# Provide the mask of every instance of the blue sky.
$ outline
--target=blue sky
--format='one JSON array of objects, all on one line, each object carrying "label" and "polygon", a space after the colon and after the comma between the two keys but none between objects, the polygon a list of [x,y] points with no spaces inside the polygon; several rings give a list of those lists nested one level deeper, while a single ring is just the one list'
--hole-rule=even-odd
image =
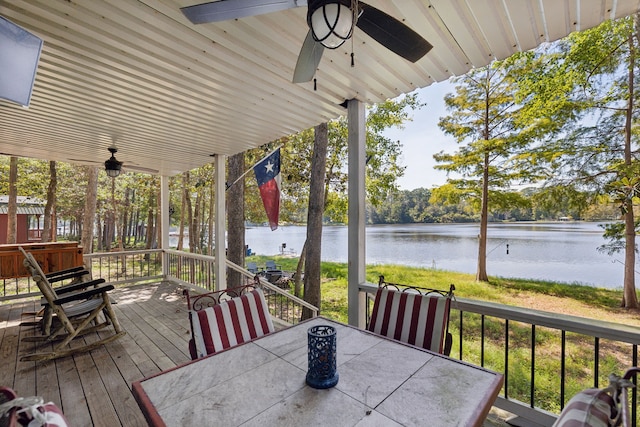
[{"label": "blue sky", "polygon": [[437,126],[439,119],[446,114],[443,98],[448,93],[453,93],[454,85],[445,80],[417,91],[420,101],[427,104],[421,109],[413,112],[413,120],[405,125],[404,129],[393,129],[386,131],[385,135],[392,139],[401,141],[403,154],[401,162],[406,168],[404,176],[398,180],[400,188],[404,190],[410,190],[421,187],[428,188],[446,183],[446,173],[432,168],[436,164],[432,155],[440,151],[453,152],[457,149],[457,144],[453,138],[444,134]]}]

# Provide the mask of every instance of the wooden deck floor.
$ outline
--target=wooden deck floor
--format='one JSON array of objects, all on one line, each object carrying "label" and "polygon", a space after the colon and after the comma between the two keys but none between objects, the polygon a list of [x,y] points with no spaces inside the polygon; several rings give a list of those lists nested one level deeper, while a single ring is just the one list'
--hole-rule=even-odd
[{"label": "wooden deck floor", "polygon": [[[147,426],[146,421],[131,392],[131,383],[189,361],[188,346],[190,331],[187,311],[181,287],[164,283],[149,285],[138,285],[115,290],[113,295],[117,303],[114,308],[123,328],[127,333],[124,337],[90,352],[46,362],[21,362],[18,358],[35,350],[35,344],[21,341],[22,337],[32,335],[35,329],[29,326],[20,326],[21,321],[33,319],[21,313],[35,312],[38,307],[36,301],[0,305],[0,385],[12,387],[20,396],[40,396],[57,404],[63,411],[71,424],[76,427],[95,426]],[[493,414],[485,422],[484,426],[504,426],[503,420]],[[98,340],[97,333],[81,338],[89,342]]]},{"label": "wooden deck floor", "polygon": [[[21,338],[34,333],[34,327],[20,325],[21,321],[33,319],[21,314],[36,311],[36,302],[17,303],[0,306],[0,385],[10,386],[21,396],[40,396],[59,405],[72,426],[147,426],[146,422],[131,392],[131,383],[190,360],[187,343],[190,336],[190,331],[186,305],[179,287],[167,284],[129,286],[115,290],[113,295],[117,302],[114,308],[123,328],[127,333],[124,337],[90,352],[47,362],[20,362],[19,357],[34,352],[35,343],[22,342]],[[88,342],[98,339],[96,333],[82,338]]]}]

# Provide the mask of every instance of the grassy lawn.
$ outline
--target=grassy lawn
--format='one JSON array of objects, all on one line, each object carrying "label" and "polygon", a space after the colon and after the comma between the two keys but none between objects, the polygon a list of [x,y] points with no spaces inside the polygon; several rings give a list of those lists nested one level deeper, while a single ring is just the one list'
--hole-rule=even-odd
[{"label": "grassy lawn", "polygon": [[[420,268],[396,265],[368,265],[366,272],[367,281],[377,284],[379,275],[384,275],[388,281],[442,289],[447,289],[452,282],[456,287],[455,296],[579,316],[640,326],[640,311],[621,309],[622,290],[601,288],[565,283],[496,277],[491,277],[488,283],[476,281],[474,275],[427,268]],[[322,295],[323,303],[321,309],[324,316],[346,322],[347,302],[347,263],[322,262]],[[264,266],[266,259],[275,259],[277,264],[282,266],[283,270],[295,271],[299,258],[253,256],[246,259],[256,262],[258,266]]]}]

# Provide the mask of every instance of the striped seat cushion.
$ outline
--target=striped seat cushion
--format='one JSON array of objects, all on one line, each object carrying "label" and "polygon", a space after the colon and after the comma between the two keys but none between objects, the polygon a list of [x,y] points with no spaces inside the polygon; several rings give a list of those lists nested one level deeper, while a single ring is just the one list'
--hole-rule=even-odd
[{"label": "striped seat cushion", "polygon": [[213,307],[190,312],[190,316],[193,338],[193,350],[192,358],[199,358],[265,335],[274,331],[274,328],[262,290],[256,289],[239,297],[225,301]]},{"label": "striped seat cushion", "polygon": [[610,419],[616,415],[617,411],[612,398],[605,390],[597,389],[587,389],[577,394],[569,401],[552,427],[606,427],[610,426]]},{"label": "striped seat cushion", "polygon": [[437,295],[425,295],[409,292],[402,292],[384,287],[379,287],[377,293],[368,330],[375,333],[436,352],[443,353],[444,340],[447,329],[450,305],[450,298]]}]

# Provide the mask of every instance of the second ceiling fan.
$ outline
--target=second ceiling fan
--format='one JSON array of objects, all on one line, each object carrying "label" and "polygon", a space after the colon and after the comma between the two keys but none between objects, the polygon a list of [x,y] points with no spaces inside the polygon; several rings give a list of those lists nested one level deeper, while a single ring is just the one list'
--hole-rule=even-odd
[{"label": "second ceiling fan", "polygon": [[181,9],[185,16],[195,24],[224,21],[285,10],[297,7],[308,6],[307,23],[310,28],[304,41],[299,55],[293,77],[293,83],[309,82],[314,76],[325,47],[335,49],[352,37],[355,25],[379,43],[400,56],[412,62],[416,62],[432,49],[432,45],[416,32],[395,18],[376,8],[358,0],[219,0],[211,2],[185,7]]}]

